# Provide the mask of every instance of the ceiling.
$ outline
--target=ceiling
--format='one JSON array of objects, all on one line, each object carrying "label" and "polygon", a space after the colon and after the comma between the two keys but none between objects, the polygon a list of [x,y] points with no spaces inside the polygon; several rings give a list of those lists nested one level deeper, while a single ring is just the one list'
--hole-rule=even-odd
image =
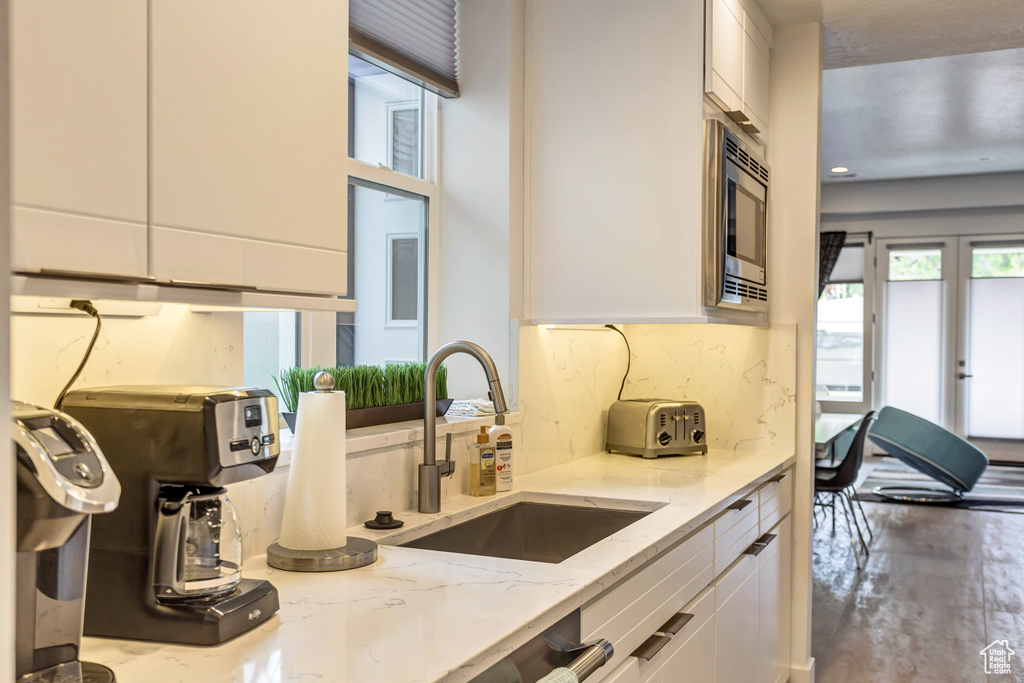
[{"label": "ceiling", "polygon": [[[821,21],[824,27],[824,58],[822,132],[822,178],[824,183],[1024,170],[1024,26],[1024,0],[821,0]],[[777,14],[801,0],[766,0]],[[830,174],[833,166],[849,166],[849,174]]]},{"label": "ceiling", "polygon": [[828,70],[823,73],[822,146],[822,177],[825,182],[847,182],[852,179],[836,178],[828,170],[836,166],[847,166],[858,181],[1014,171],[1024,168],[1024,48]]}]

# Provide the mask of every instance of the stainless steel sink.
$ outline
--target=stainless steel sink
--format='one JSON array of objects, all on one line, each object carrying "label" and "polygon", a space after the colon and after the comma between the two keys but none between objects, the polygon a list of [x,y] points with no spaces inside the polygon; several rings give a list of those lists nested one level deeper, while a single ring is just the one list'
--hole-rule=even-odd
[{"label": "stainless steel sink", "polygon": [[643,510],[620,510],[531,502],[521,502],[402,544],[401,547],[415,548],[474,555],[552,563],[559,563],[644,517],[651,512]]}]

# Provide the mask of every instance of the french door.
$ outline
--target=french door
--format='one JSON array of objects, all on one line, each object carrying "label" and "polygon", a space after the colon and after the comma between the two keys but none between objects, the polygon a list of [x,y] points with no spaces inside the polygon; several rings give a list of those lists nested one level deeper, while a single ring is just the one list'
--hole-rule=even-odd
[{"label": "french door", "polygon": [[877,350],[877,406],[893,405],[930,420],[978,444],[993,460],[1024,460],[1024,235],[1003,235],[940,238],[879,240],[876,253]]}]

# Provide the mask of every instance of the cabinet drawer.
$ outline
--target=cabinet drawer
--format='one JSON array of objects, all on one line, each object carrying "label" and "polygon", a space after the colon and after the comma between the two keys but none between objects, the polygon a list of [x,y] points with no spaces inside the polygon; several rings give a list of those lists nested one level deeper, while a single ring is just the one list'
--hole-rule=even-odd
[{"label": "cabinet drawer", "polygon": [[639,680],[643,683],[678,683],[683,680],[698,683],[714,681],[715,645],[715,609],[714,588],[708,587],[680,611],[694,616],[679,632],[672,636],[670,643],[650,662],[639,662]]},{"label": "cabinet drawer", "polygon": [[714,522],[714,535],[716,541],[742,521],[752,512],[756,510],[758,502],[758,495],[756,491],[730,504],[729,508],[724,511]]},{"label": "cabinet drawer", "polygon": [[[581,617],[581,630],[585,638],[594,637],[611,638],[597,632],[607,623],[633,604],[646,593],[650,593],[651,587],[659,584],[668,577],[674,576],[674,584],[676,588],[683,586],[693,577],[688,573],[678,573],[702,552],[707,550],[708,554],[712,541],[712,528],[708,526],[701,530],[633,576],[601,595],[588,605],[584,606]],[[692,565],[688,572],[699,571],[701,562]],[[667,597],[668,593],[664,593],[661,598]],[[613,641],[617,648],[618,643]]]},{"label": "cabinet drawer", "polygon": [[[595,629],[584,629],[583,640],[589,640],[600,636],[609,640],[615,645],[615,654],[609,663],[613,668],[630,657],[632,653],[709,584],[714,576],[712,572],[712,556],[713,546],[707,545],[694,557],[667,578],[652,587],[642,596],[607,622]],[[598,676],[593,680],[600,681],[602,677]]]},{"label": "cabinet drawer", "polygon": [[[639,683],[639,660],[633,657],[629,657],[616,668],[613,672],[603,679],[603,683]],[[600,669],[599,669],[591,680],[597,680],[600,674]]]},{"label": "cabinet drawer", "polygon": [[773,527],[787,514],[792,510],[792,482],[791,469],[777,476],[784,477],[777,481],[769,482],[758,491],[759,496],[760,534],[766,533]]},{"label": "cabinet drawer", "polygon": [[747,513],[715,540],[715,554],[714,573],[716,577],[737,559],[747,547],[757,539],[759,519],[758,508],[757,504],[750,504],[742,512]]}]

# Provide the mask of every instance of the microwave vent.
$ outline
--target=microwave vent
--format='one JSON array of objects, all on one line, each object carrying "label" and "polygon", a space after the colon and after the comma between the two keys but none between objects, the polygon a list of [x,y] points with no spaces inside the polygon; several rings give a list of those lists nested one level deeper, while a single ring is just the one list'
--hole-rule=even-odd
[{"label": "microwave vent", "polygon": [[740,148],[734,140],[727,136],[725,136],[726,154],[732,157],[740,165],[753,175],[760,178],[767,184],[769,180],[769,174],[768,169],[761,165],[754,159],[750,157],[746,151]]},{"label": "microwave vent", "polygon": [[751,300],[763,301],[767,302],[768,298],[766,288],[748,284],[734,280],[730,278],[725,281],[724,287],[725,293],[745,298]]}]

